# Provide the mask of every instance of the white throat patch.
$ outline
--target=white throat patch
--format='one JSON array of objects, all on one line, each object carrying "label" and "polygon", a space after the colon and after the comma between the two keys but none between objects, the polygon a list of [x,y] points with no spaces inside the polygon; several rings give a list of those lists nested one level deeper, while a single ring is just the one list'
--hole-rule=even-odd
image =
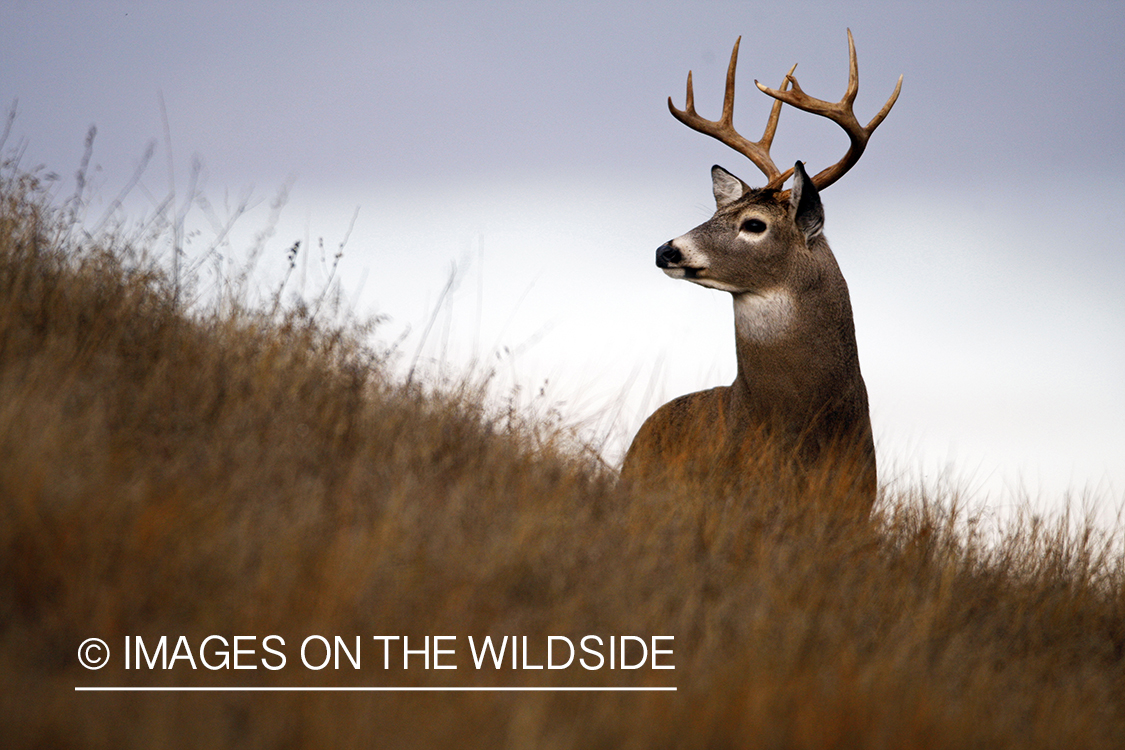
[{"label": "white throat patch", "polygon": [[745,293],[734,295],[734,308],[736,332],[740,338],[759,344],[769,343],[783,337],[793,321],[794,315],[794,303],[789,291],[782,289],[771,289],[761,294]]}]

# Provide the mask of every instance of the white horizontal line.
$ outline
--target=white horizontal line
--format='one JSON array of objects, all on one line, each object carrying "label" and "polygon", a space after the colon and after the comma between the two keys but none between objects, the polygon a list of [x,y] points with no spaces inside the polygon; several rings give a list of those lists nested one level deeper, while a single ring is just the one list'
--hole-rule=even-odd
[{"label": "white horizontal line", "polygon": [[640,687],[458,687],[454,686],[434,687],[409,686],[405,687],[375,686],[327,687],[222,687],[208,686],[186,687],[164,686],[121,686],[91,687],[75,686],[75,692],[641,692],[678,691],[676,686]]}]

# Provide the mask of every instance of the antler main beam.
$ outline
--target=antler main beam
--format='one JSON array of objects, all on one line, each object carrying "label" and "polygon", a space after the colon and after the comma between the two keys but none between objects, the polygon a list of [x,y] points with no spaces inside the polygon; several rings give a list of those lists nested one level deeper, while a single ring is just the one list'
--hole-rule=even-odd
[{"label": "antler main beam", "polygon": [[[689,70],[687,81],[685,110],[678,109],[669,96],[668,105],[673,116],[692,129],[715,138],[750,159],[767,177],[769,188],[779,188],[792,173],[792,168],[783,172],[777,168],[769,153],[776,130],[783,100],[776,96],[763,136],[758,142],[750,141],[737,132],[733,125],[733,114],[736,66],[741,36],[734,45],[727,73],[723,109],[720,119],[715,121],[704,119],[695,111],[692,75]],[[793,65],[782,84],[779,93],[787,92],[794,71],[797,65]]]},{"label": "antler main beam", "polygon": [[[872,133],[880,125],[892,108],[900,93],[903,77],[900,75],[894,91],[884,106],[865,127],[860,125],[854,113],[854,102],[858,92],[858,66],[854,40],[848,28],[849,57],[850,65],[848,86],[842,100],[835,104],[811,97],[803,92],[791,70],[780,90],[775,90],[754,81],[759,89],[776,100],[775,105],[782,102],[820,116],[826,117],[839,125],[848,134],[850,141],[849,149],[840,161],[816,174],[811,180],[818,189],[822,189],[834,183],[858,162]],[[792,90],[787,89],[791,83]],[[728,73],[728,81],[732,79]]]}]

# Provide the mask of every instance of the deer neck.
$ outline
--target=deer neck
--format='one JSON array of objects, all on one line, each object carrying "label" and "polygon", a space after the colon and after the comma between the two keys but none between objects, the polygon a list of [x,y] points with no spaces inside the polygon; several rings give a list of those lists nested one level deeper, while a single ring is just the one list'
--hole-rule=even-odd
[{"label": "deer neck", "polygon": [[799,285],[783,285],[757,293],[733,294],[738,372],[729,394],[733,414],[744,415],[758,424],[781,417],[788,424],[800,423],[802,414],[810,423],[819,414],[835,409],[835,402],[849,398],[861,381],[850,302],[845,282],[833,264],[814,276],[814,283]]}]

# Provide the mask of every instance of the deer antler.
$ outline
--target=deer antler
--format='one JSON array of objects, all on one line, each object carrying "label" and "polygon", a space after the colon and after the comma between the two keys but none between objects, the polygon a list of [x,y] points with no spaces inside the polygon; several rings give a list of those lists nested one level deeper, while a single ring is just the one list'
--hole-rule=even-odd
[{"label": "deer antler", "polygon": [[[699,116],[695,109],[691,72],[688,72],[685,111],[675,107],[670,96],[668,102],[671,113],[680,121],[692,129],[715,138],[750,159],[767,176],[769,188],[779,188],[792,173],[792,169],[781,172],[774,163],[769,152],[775,134],[783,100],[774,94],[775,100],[763,136],[758,142],[751,142],[737,132],[733,125],[733,116],[735,73],[741,37],[739,37],[734,46],[728,67],[722,115],[718,121],[711,121]],[[796,81],[792,77],[795,64],[781,85],[780,93],[787,92],[791,80],[796,87]]]},{"label": "deer antler", "polygon": [[[882,122],[898,98],[902,83],[901,74],[894,91],[884,106],[865,127],[861,126],[855,116],[853,106],[858,90],[858,69],[854,40],[848,28],[849,55],[850,61],[849,82],[843,98],[840,102],[832,103],[811,97],[803,92],[791,71],[780,90],[771,89],[755,81],[758,88],[776,100],[775,106],[783,102],[808,112],[828,118],[842,127],[850,139],[849,149],[840,161],[816,174],[811,180],[818,190],[833,184],[858,162],[872,133]],[[733,73],[728,73],[728,85],[733,79]],[[787,90],[788,84],[792,84],[792,91]]]}]

